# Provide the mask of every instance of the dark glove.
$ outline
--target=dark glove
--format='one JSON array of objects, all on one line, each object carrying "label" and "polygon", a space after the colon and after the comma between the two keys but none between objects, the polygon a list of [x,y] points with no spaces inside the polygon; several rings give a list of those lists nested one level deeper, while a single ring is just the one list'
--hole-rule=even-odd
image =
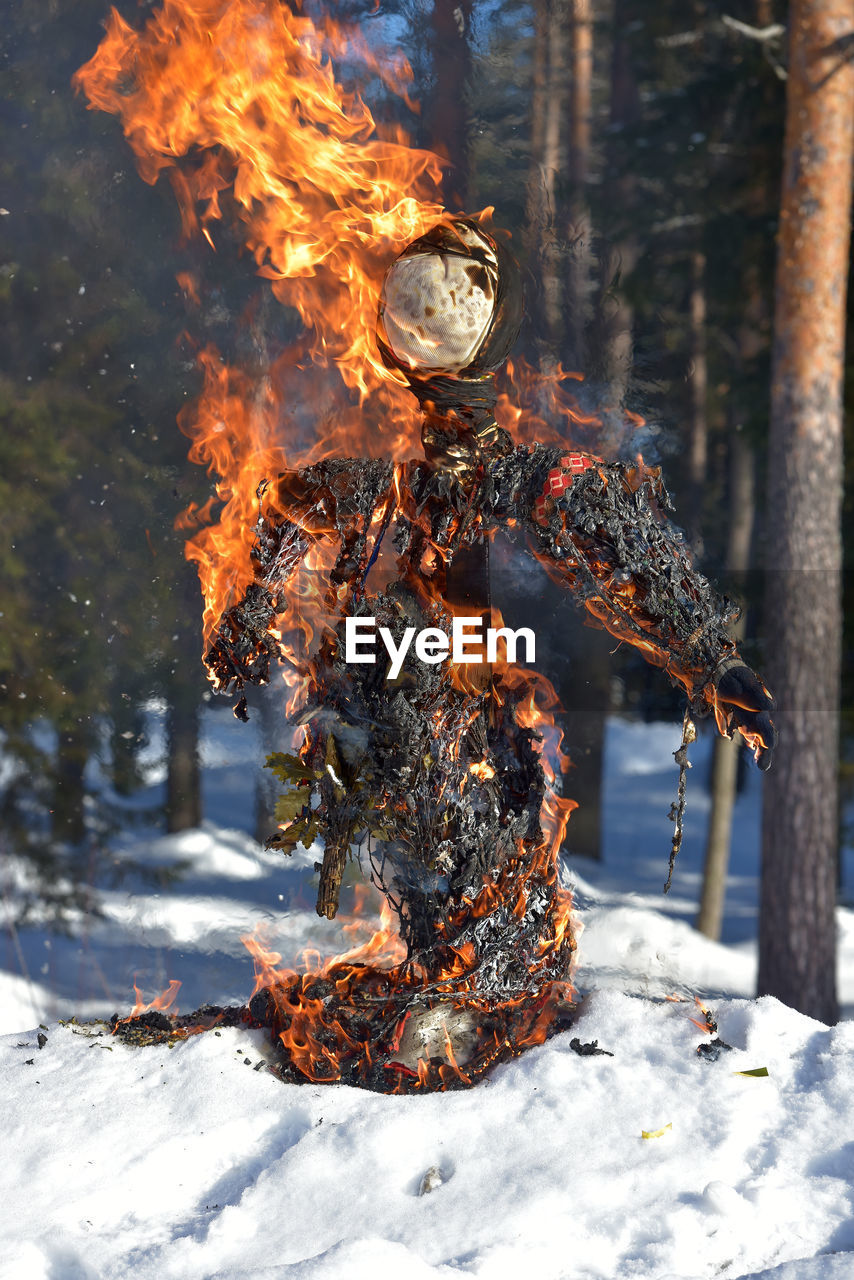
[{"label": "dark glove", "polygon": [[759,768],[764,772],[770,767],[777,736],[772,719],[776,704],[766,688],[750,668],[737,657],[724,659],[713,677],[719,713],[723,715],[730,737],[735,728],[739,729],[753,750]]}]

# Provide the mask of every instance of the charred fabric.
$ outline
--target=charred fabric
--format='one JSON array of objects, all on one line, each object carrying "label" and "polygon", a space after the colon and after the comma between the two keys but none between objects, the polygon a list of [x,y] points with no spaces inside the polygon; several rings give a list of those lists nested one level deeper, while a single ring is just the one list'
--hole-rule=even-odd
[{"label": "charred fabric", "polygon": [[[668,500],[657,471],[573,455],[571,482],[543,505],[542,496],[557,475],[562,487],[568,470],[560,449],[515,447],[481,465],[474,504],[464,484],[420,461],[404,467],[337,459],[280,478],[260,524],[255,556],[257,579],[241,604],[227,613],[207,661],[221,686],[266,683],[279,649],[271,630],[281,618],[276,584],[296,570],[316,531],[333,525],[343,547],[330,580],[347,588],[342,613],[373,618],[399,641],[405,628],[450,630],[452,615],[442,606],[457,554],[482,546],[483,530],[520,528],[532,535],[535,553],[598,621],[699,692],[692,698],[695,715],[710,709],[701,685],[733,650],[726,629],[734,610],[690,567],[680,535],[661,517]],[[447,964],[440,941],[457,945],[471,934],[471,923],[451,933],[448,917],[477,896],[486,875],[515,861],[521,839],[527,866],[543,841],[539,819],[546,788],[535,732],[516,723],[515,709],[527,688],[495,671],[485,689],[462,688],[452,668],[426,665],[408,651],[400,677],[390,682],[387,665],[353,666],[344,661],[343,620],[311,666],[308,749],[292,760],[280,756],[279,771],[314,792],[314,807],[305,791],[290,825],[269,843],[288,850],[321,834],[326,844],[317,907],[319,914],[334,916],[340,877],[350,845],[373,835],[380,854],[379,878],[401,912],[402,933],[412,957],[429,969]],[[379,595],[364,591],[367,562],[377,549],[364,536],[391,502],[392,489],[399,495],[392,534],[401,578]],[[522,937],[512,921],[492,983],[508,982]],[[443,553],[425,580],[423,567],[428,547]],[[459,529],[472,505],[478,513],[460,538]]]},{"label": "charred fabric", "polygon": [[[272,766],[289,787],[279,809],[281,828],[268,843],[285,851],[323,839],[317,912],[332,919],[337,910],[342,875],[351,847],[358,845],[399,920],[406,956],[397,966],[333,963],[320,974],[286,975],[257,992],[245,1016],[271,1029],[285,1079],[347,1081],[386,1090],[458,1087],[473,1083],[493,1064],[567,1026],[574,1006],[571,972],[575,947],[569,894],[559,883],[560,822],[543,831],[548,792],[537,730],[524,709],[531,696],[531,675],[511,665],[460,669],[452,663],[425,664],[409,650],[394,680],[380,651],[373,666],[345,662],[345,619],[371,616],[399,642],[406,628],[450,630],[454,612],[489,617],[489,540],[500,530],[524,535],[533,554],[598,625],[638,649],[685,691],[691,715],[715,712],[722,733],[741,729],[765,768],[774,742],[771,696],[739,658],[726,629],[737,613],[691,565],[682,536],[666,517],[670,504],[658,470],[555,447],[519,446],[495,423],[493,372],[509,354],[522,314],[517,270],[501,239],[473,220],[447,219],[407,248],[386,273],[377,336],[387,364],[405,375],[422,408],[424,458],[406,463],[333,459],[263,482],[251,585],[223,617],[205,663],[218,690],[239,692],[248,684],[266,684],[285,653],[292,588],[310,551],[332,546],[336,559],[320,592],[327,622],[317,652],[303,661],[305,742],[296,754],[273,756]],[[370,573],[381,553],[394,559],[396,578],[373,590]],[[246,717],[243,696],[234,711]]]}]

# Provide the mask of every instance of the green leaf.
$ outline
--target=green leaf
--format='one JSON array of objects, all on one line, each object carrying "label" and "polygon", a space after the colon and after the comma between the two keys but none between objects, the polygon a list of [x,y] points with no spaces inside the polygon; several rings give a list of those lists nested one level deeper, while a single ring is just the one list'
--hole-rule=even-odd
[{"label": "green leaf", "polygon": [[320,776],[317,772],[308,767],[299,756],[280,752],[269,755],[265,762],[265,767],[271,769],[281,781],[296,783],[314,781]]},{"label": "green leaf", "polygon": [[312,816],[305,816],[294,821],[286,830],[277,832],[265,841],[265,848],[276,848],[289,856],[293,853],[298,842],[307,848],[312,844],[318,833],[316,819]]},{"label": "green leaf", "polygon": [[280,796],[276,803],[274,812],[277,823],[290,824],[302,816],[307,804],[307,797],[304,792],[295,789]]}]

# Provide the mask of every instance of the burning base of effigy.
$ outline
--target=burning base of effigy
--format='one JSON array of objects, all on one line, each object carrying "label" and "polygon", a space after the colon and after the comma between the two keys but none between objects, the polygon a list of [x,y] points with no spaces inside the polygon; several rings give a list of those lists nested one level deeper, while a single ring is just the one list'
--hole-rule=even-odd
[{"label": "burning base of effigy", "polygon": [[115,1035],[136,1047],[178,1042],[218,1028],[241,1026],[266,1029],[271,1040],[268,1068],[287,1083],[350,1084],[378,1092],[397,1094],[468,1088],[479,1082],[491,1068],[571,1027],[576,997],[570,981],[550,981],[542,989],[505,1000],[474,996],[462,990],[432,988],[414,979],[409,968],[385,969],[358,964],[332,963],[320,973],[289,974],[257,991],[247,1006],[205,1006],[187,1015],[170,1015],[166,1010],[152,1008],[121,1020],[116,1014],[111,1021]]},{"label": "burning base of effigy", "polygon": [[[573,919],[571,896],[557,881],[557,859],[544,848],[542,884],[534,873],[537,865],[505,868],[504,884],[486,885],[456,932],[451,947],[436,946],[416,961],[384,903],[379,928],[363,943],[322,963],[311,950],[303,953],[304,972],[282,966],[282,957],[254,935],[242,938],[256,966],[255,991],[247,1005],[222,1008],[207,1006],[185,1016],[169,1013],[181,983],[175,982],[153,1004],[145,1006],[137,990],[137,1005],[129,1018],[112,1018],[114,1033],[133,1046],[172,1043],[225,1026],[263,1028],[270,1036],[269,1070],[288,1083],[349,1084],[380,1092],[399,1094],[465,1088],[475,1085],[494,1066],[570,1027],[577,1000],[571,979],[580,927]],[[364,935],[369,918],[361,913],[363,894],[357,892],[357,909],[344,928],[354,938]],[[439,901],[435,902],[434,924],[442,918]],[[505,893],[509,881],[516,885],[514,898]]]},{"label": "burning base of effigy", "polygon": [[554,982],[540,992],[503,1002],[469,998],[461,993],[420,991],[398,972],[345,966],[328,970],[324,976],[297,975],[291,983],[262,988],[248,1006],[253,1024],[268,1027],[281,1048],[283,1078],[293,1082],[348,1083],[381,1092],[402,1093],[463,1088],[476,1084],[489,1069],[569,1027],[574,1006],[571,984]]},{"label": "burning base of effigy", "polygon": [[349,1084],[378,1092],[399,1094],[468,1088],[478,1083],[489,1070],[571,1026],[575,1005],[572,984],[553,982],[542,991],[507,1002],[473,1001],[451,993],[419,993],[406,985],[394,971],[354,967],[331,968],[322,975],[294,975],[293,981],[262,988],[246,1006],[206,1007],[181,1016],[154,1011],[112,1021],[115,1034],[126,1043],[139,1047],[178,1042],[219,1027],[245,1026],[269,1030],[272,1048],[268,1068],[286,1083]]}]

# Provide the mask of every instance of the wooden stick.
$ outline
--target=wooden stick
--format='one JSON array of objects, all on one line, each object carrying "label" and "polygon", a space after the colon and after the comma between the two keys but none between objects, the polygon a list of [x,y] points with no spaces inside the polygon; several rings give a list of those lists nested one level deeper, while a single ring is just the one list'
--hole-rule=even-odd
[{"label": "wooden stick", "polygon": [[338,841],[328,841],[321,866],[316,909],[318,916],[334,919],[338,909],[341,884],[349,846],[349,842],[346,837]]}]

